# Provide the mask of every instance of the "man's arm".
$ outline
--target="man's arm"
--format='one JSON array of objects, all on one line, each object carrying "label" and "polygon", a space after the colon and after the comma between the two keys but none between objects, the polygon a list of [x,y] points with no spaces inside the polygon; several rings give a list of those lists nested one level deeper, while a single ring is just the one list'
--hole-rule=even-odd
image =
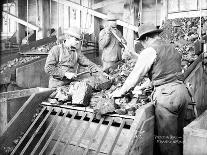
[{"label": "man's arm", "polygon": [[156,51],[152,48],[151,47],[142,51],[142,53],[140,54],[138,59],[134,68],[130,74],[127,78],[120,90],[119,89],[121,95],[125,93],[137,84],[144,76],[149,70],[154,62],[156,58]]},{"label": "man's arm", "polygon": [[78,57],[78,63],[81,65],[86,67],[87,66],[93,70],[95,70],[99,72],[100,72],[104,71],[99,67],[97,66],[99,65],[97,65],[91,61],[85,56],[81,53],[80,53]]},{"label": "man's arm", "polygon": [[50,51],[46,60],[45,67],[44,67],[46,74],[47,72],[50,76],[54,76],[53,77],[62,79],[63,78],[65,74],[58,65],[59,61],[59,54],[60,50],[58,46],[54,46],[56,47],[53,47]]}]

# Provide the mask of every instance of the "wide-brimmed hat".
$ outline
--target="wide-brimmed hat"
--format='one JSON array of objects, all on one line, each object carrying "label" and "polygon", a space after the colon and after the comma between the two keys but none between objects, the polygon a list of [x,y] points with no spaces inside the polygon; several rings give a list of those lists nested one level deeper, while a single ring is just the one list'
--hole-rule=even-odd
[{"label": "wide-brimmed hat", "polygon": [[64,35],[65,39],[71,36],[76,38],[81,39],[82,37],[81,33],[81,29],[77,27],[71,27],[69,28],[64,30]]},{"label": "wide-brimmed hat", "polygon": [[145,36],[149,34],[155,33],[159,33],[163,31],[162,29],[157,29],[157,28],[154,24],[150,23],[145,23],[147,24],[143,24],[138,27],[138,32],[139,38],[138,36],[137,40],[140,40]]}]

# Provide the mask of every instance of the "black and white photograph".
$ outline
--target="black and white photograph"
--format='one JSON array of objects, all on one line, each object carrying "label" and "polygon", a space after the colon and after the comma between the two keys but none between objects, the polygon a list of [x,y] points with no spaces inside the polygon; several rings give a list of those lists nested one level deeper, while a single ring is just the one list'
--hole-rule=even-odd
[{"label": "black and white photograph", "polygon": [[0,155],[207,155],[207,0],[1,0],[0,8],[1,12],[0,57]]}]

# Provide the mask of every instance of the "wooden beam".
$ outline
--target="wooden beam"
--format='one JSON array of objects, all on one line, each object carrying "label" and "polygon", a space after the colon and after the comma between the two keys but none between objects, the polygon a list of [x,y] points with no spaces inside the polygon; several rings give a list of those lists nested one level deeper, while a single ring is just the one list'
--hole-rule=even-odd
[{"label": "wooden beam", "polygon": [[21,24],[34,30],[37,30],[38,32],[39,28],[39,27],[34,25],[30,23],[28,23],[25,21],[9,13],[5,11],[3,11],[3,13],[8,15],[8,17],[16,21],[16,22]]},{"label": "wooden beam", "polygon": [[143,0],[140,0],[139,3],[139,10],[140,18],[139,16],[140,20],[140,25],[142,22],[142,15],[143,11],[143,7],[142,3],[143,5]]},{"label": "wooden beam", "polygon": [[5,98],[1,98],[0,101],[0,136],[1,136],[7,125],[7,99]]},{"label": "wooden beam", "polygon": [[192,11],[178,12],[168,13],[168,19],[182,18],[186,17],[187,18],[195,17],[206,16],[207,14],[207,10],[202,10],[202,11],[201,13],[199,9],[198,11]]},{"label": "wooden beam", "polygon": [[93,10],[97,9],[108,6],[114,4],[121,2],[123,2],[123,0],[112,0],[114,1],[109,0],[105,0],[105,1],[97,3],[92,5],[92,9],[95,9]]},{"label": "wooden beam", "polygon": [[[91,9],[80,5],[66,0],[52,0],[54,1],[58,3],[58,2],[65,5],[78,10],[80,11],[84,11],[92,15],[105,20],[109,19],[109,17],[106,17],[108,16],[104,14],[93,10]],[[123,21],[119,20],[117,20],[117,24],[132,30],[136,32],[138,31],[138,27],[135,26]]]},{"label": "wooden beam", "polygon": [[1,98],[0,102],[2,102],[3,99],[7,99],[8,100],[16,98],[20,98],[22,97],[29,96],[33,93],[37,92],[40,90],[37,88],[29,88],[31,89],[26,89],[14,91],[12,91],[0,93],[0,100]]}]

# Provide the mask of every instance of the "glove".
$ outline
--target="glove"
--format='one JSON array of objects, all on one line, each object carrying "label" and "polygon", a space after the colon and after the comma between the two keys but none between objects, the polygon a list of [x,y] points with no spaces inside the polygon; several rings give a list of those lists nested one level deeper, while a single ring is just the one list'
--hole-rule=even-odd
[{"label": "glove", "polygon": [[76,77],[77,77],[75,73],[67,72],[66,71],[65,76],[67,79],[72,79]]}]

